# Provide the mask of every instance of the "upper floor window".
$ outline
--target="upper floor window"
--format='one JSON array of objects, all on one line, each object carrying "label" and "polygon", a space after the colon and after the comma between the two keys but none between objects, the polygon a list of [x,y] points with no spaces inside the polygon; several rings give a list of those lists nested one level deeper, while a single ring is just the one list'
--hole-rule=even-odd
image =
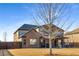
[{"label": "upper floor window", "polygon": [[19,31],[19,35],[20,37],[26,33],[28,32],[26,31]]}]

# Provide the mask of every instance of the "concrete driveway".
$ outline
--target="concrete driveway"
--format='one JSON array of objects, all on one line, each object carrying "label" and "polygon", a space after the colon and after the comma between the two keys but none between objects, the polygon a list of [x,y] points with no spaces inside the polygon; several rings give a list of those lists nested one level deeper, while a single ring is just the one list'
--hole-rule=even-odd
[{"label": "concrete driveway", "polygon": [[0,56],[11,56],[11,55],[8,51],[7,49],[0,49]]}]

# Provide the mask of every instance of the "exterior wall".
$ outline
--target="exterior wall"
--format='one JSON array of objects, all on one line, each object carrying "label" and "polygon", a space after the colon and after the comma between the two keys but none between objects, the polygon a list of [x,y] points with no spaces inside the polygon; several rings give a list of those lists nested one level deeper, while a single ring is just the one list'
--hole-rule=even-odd
[{"label": "exterior wall", "polygon": [[18,30],[18,31],[14,33],[14,42],[16,42],[21,41],[20,37],[22,37],[20,36],[24,34],[29,31],[23,30]]},{"label": "exterior wall", "polygon": [[18,33],[19,35],[18,30],[15,34],[14,32],[14,42],[20,41],[18,40],[19,38]]}]

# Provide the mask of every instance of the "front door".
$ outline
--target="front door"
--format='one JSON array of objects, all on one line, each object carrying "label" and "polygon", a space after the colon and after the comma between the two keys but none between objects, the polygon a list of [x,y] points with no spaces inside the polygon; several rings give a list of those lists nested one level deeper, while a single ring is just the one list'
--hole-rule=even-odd
[{"label": "front door", "polygon": [[26,48],[26,40],[23,40],[22,43],[22,47],[25,48]]},{"label": "front door", "polygon": [[45,48],[45,40],[42,38],[40,38],[40,46],[41,48]]}]

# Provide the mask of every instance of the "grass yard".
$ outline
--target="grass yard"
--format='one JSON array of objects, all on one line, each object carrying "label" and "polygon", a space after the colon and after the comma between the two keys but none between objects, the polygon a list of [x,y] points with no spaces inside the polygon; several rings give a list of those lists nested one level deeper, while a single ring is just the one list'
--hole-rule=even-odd
[{"label": "grass yard", "polygon": [[[12,55],[17,56],[48,56],[49,54],[49,49],[47,48],[23,48],[21,49],[10,49],[8,50]],[[52,51],[52,55],[57,56],[79,56],[79,48],[62,48],[56,49],[58,48],[53,48]]]}]

